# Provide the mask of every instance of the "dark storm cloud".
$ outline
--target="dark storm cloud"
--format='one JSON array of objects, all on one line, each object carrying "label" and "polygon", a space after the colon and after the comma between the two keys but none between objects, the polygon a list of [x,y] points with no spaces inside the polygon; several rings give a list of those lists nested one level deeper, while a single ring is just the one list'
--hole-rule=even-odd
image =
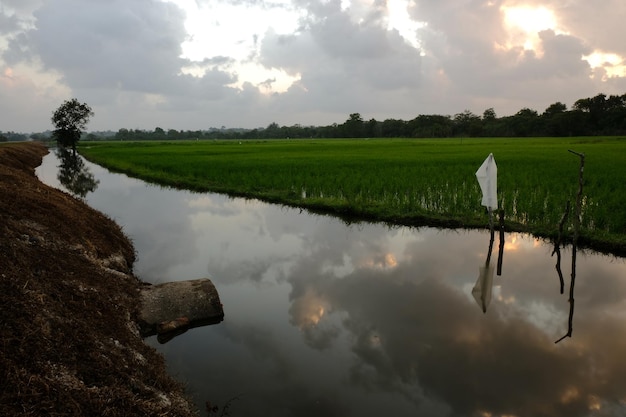
[{"label": "dark storm cloud", "polygon": [[300,74],[301,80],[282,96],[277,98],[276,106],[282,108],[296,108],[305,111],[319,110],[321,102],[327,110],[347,115],[355,111],[372,113],[383,101],[390,109],[396,105],[392,100],[386,100],[385,94],[391,91],[416,88],[420,81],[420,53],[395,31],[389,31],[381,26],[381,11],[376,8],[360,22],[354,22],[349,10],[341,10],[339,2],[310,2],[305,5],[310,14],[301,22],[305,29],[293,35],[279,35],[271,31],[264,38],[261,51],[261,62],[268,67],[278,67],[293,75]]},{"label": "dark storm cloud", "polygon": [[184,16],[180,9],[170,4],[149,0],[108,3],[61,0],[53,3],[48,3],[36,12],[37,30],[30,34],[31,44],[41,58],[45,67],[61,71],[71,87],[79,89],[95,89],[102,88],[149,92],[159,92],[170,89],[183,61],[175,58],[181,54],[181,43],[185,37],[183,22]]},{"label": "dark storm cloud", "polygon": [[227,59],[221,56],[206,61],[202,64],[211,66],[201,78],[191,77],[180,73],[182,67],[191,63],[179,57],[182,53],[181,44],[185,40],[184,14],[179,8],[169,3],[150,0],[110,3],[60,0],[54,3],[47,3],[35,12],[36,30],[29,31],[19,42],[14,42],[10,54],[14,63],[20,55],[17,51],[27,51],[40,57],[45,68],[58,71],[70,87],[78,91],[105,89],[114,91],[135,92],[173,96],[183,96],[193,100],[213,100],[222,98],[231,91],[226,85],[237,80],[231,75],[215,67],[227,63]]}]

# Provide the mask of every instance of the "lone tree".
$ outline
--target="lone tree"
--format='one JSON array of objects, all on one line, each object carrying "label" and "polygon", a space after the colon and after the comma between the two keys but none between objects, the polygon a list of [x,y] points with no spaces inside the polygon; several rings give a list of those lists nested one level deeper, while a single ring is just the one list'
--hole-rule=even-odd
[{"label": "lone tree", "polygon": [[66,147],[71,147],[74,154],[76,151],[76,145],[80,139],[82,132],[85,128],[90,118],[94,113],[91,108],[85,103],[81,103],[75,98],[70,100],[66,100],[53,114],[52,121],[56,129],[54,130],[53,135],[59,145]]}]

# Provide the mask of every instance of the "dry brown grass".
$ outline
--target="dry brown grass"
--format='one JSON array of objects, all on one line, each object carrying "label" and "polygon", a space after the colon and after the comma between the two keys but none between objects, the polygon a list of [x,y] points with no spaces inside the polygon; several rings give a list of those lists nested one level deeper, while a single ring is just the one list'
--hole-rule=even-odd
[{"label": "dry brown grass", "polygon": [[113,221],[74,198],[39,182],[33,172],[48,150],[40,143],[0,145],[0,415],[5,416],[190,416],[195,414],[180,385],[167,374],[163,358],[140,338],[134,320],[138,303],[139,280],[132,275],[134,252],[132,245]]}]

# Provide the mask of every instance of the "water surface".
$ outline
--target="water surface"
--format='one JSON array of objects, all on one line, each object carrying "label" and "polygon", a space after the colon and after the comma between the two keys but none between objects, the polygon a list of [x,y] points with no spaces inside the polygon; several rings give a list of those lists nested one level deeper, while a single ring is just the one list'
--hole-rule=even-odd
[{"label": "water surface", "polygon": [[[153,283],[211,277],[219,292],[226,319],[217,325],[193,329],[162,346],[153,338],[147,341],[164,354],[174,376],[188,384],[191,395],[203,412],[206,400],[221,407],[228,403],[230,416],[498,416],[598,416],[625,415],[626,394],[626,264],[623,259],[578,252],[574,336],[554,344],[567,330],[569,306],[567,299],[571,252],[564,248],[562,266],[566,280],[566,293],[561,295],[551,246],[529,236],[507,233],[502,276],[495,279],[492,298],[485,314],[470,293],[486,260],[489,238],[487,232],[398,227],[369,224],[346,225],[340,220],[289,208],[215,194],[163,189],[86,163],[99,184],[95,191],[86,195],[86,202],[114,219],[131,239],[139,255],[134,270],[139,279]],[[44,182],[59,187],[56,155],[47,155],[37,173]]]}]

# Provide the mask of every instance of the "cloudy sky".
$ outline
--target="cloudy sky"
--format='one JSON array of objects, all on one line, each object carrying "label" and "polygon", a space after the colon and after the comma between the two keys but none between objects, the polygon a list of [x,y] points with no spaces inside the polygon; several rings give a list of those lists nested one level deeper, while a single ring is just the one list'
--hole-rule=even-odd
[{"label": "cloudy sky", "polygon": [[571,106],[575,100],[599,94],[626,94],[625,2],[621,0],[567,0],[556,2],[529,0],[106,0],[0,0],[0,131],[30,132],[51,129],[50,114],[66,99],[74,97],[89,104],[96,111],[88,130],[116,130],[123,128],[203,129],[213,127],[264,127],[273,122],[283,125],[325,125],[344,122],[351,113],[359,112],[364,119],[411,119],[420,114],[456,114],[468,109],[478,115],[492,106],[499,117],[513,114],[525,106],[541,112],[557,100]]}]

